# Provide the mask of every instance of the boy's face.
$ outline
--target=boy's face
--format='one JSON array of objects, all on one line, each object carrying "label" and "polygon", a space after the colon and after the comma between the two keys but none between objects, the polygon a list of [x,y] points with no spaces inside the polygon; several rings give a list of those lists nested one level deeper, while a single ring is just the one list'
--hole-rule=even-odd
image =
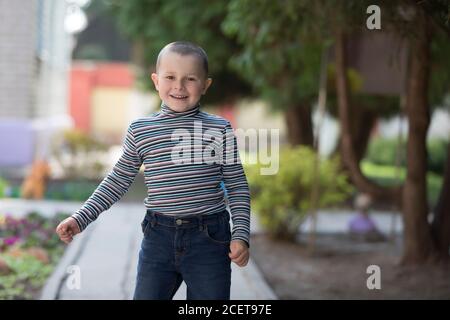
[{"label": "boy's face", "polygon": [[152,73],[151,77],[162,101],[174,111],[181,112],[189,110],[196,106],[203,94],[205,94],[212,81],[210,78],[206,78],[200,59],[193,55],[183,55],[168,51],[162,57],[156,73]]}]

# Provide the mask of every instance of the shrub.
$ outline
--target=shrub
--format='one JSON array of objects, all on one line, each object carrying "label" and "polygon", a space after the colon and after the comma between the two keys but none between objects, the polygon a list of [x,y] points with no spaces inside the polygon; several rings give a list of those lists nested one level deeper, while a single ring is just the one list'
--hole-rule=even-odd
[{"label": "shrub", "polygon": [[[262,225],[273,237],[290,241],[295,241],[298,230],[311,208],[310,198],[314,179],[313,167],[316,159],[315,152],[310,148],[302,146],[296,148],[280,150],[279,172],[275,175],[260,175],[261,164],[246,167],[252,198],[252,205],[259,217]],[[319,179],[319,192],[318,207],[327,207],[344,201],[352,191],[352,187],[348,182],[346,176],[339,171],[340,166],[338,157],[328,159],[319,159],[318,173]]]},{"label": "shrub", "polygon": [[9,187],[8,182],[4,179],[1,177],[0,178],[0,198],[5,197],[6,195],[7,188]]},{"label": "shrub", "polygon": [[374,164],[395,166],[397,161],[397,152],[400,152],[399,156],[401,161],[400,163],[401,167],[406,165],[406,156],[405,158],[406,146],[404,140],[402,144],[399,148],[398,140],[396,139],[374,138],[369,144],[368,150],[366,155],[366,159]]},{"label": "shrub", "polygon": [[[370,142],[366,156],[366,160],[378,165],[391,166],[396,166],[397,160],[396,161],[397,152],[400,152],[400,164],[402,167],[406,166],[406,143],[405,141],[399,146],[397,139],[376,138]],[[441,139],[432,139],[427,142],[428,161],[427,166],[427,170],[442,175],[444,172],[445,163],[447,155],[448,141]]]},{"label": "shrub", "polygon": [[72,201],[85,201],[95,190],[100,182],[101,181],[78,180],[70,180],[62,184],[60,183],[54,183],[50,182],[47,188],[45,195],[45,199],[65,200]]},{"label": "shrub", "polygon": [[435,139],[428,141],[427,145],[428,157],[428,162],[427,166],[429,171],[442,175],[444,174],[445,165],[447,157],[448,147],[448,141],[441,139]]}]

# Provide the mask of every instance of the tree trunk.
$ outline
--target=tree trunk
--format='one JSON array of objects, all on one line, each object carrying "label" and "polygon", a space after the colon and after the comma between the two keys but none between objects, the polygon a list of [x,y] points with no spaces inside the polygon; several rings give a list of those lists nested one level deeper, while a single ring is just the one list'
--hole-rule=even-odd
[{"label": "tree trunk", "polygon": [[[351,114],[351,132],[353,147],[355,154],[356,160],[359,164],[364,157],[366,153],[371,134],[376,123],[377,119],[377,115],[373,112],[369,110],[359,107]],[[339,140],[333,154],[338,154],[341,149],[341,138]]]},{"label": "tree trunk", "polygon": [[365,155],[372,130],[375,124],[377,118],[375,114],[371,111],[365,109],[361,107],[356,107],[358,108],[354,108],[354,114],[352,117],[352,124],[351,132],[353,144],[356,160],[359,163]]},{"label": "tree trunk", "polygon": [[449,262],[450,238],[450,166],[450,143],[448,144],[447,161],[445,171],[444,178],[438,202],[434,211],[434,216],[432,224],[432,235],[434,243],[439,255],[440,259],[445,262]]},{"label": "tree trunk", "polygon": [[434,254],[434,249],[428,219],[428,213],[426,181],[427,161],[426,139],[430,118],[428,102],[428,85],[430,61],[430,44],[431,38],[429,22],[422,10],[417,9],[417,38],[411,41],[411,57],[409,69],[409,77],[407,85],[406,110],[409,126],[407,149],[407,175],[403,193],[404,248],[404,254],[402,260],[403,264],[421,264],[430,262]]},{"label": "tree trunk", "polygon": [[288,140],[291,146],[302,145],[313,146],[313,135],[311,115],[311,107],[303,106],[296,106],[288,109],[285,113],[285,119],[287,127]]},{"label": "tree trunk", "polygon": [[335,53],[336,73],[336,88],[338,99],[338,111],[341,130],[341,155],[344,166],[348,169],[351,180],[359,190],[370,194],[374,197],[381,200],[385,200],[399,204],[401,197],[401,187],[387,188],[381,187],[377,185],[364,176],[359,166],[359,162],[353,146],[350,118],[349,86],[346,74],[347,64],[345,52],[345,37],[342,31],[338,30],[336,37]]}]

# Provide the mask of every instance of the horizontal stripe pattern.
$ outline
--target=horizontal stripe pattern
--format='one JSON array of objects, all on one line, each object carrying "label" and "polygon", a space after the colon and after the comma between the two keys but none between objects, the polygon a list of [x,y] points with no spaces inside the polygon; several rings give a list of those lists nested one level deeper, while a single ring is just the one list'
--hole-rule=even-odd
[{"label": "horizontal stripe pattern", "polygon": [[143,203],[147,208],[164,215],[178,217],[214,214],[225,210],[224,191],[221,187],[221,181],[225,182],[233,225],[232,240],[239,239],[249,243],[250,227],[250,196],[247,180],[239,156],[236,139],[230,124],[226,119],[200,111],[199,105],[185,112],[175,112],[162,103],[161,111],[134,121],[129,125],[123,145],[123,152],[114,167],[80,209],[73,215],[82,231],[103,212],[107,210],[125,194],[137,175],[142,164],[144,165],[144,172],[147,195]]}]

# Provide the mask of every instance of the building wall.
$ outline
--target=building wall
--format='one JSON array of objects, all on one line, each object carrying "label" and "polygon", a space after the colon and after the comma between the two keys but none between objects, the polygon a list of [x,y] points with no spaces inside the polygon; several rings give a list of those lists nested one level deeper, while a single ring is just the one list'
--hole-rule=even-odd
[{"label": "building wall", "polygon": [[62,129],[72,126],[68,117],[67,84],[67,78],[71,52],[70,43],[70,36],[65,32],[64,25],[67,5],[67,1],[43,0],[23,0],[18,1],[0,0],[0,129],[3,137],[15,137],[15,139],[3,139],[2,149],[6,149],[9,159],[0,157],[0,169],[5,168],[10,175],[15,170],[20,177],[26,174],[26,166],[31,164],[35,159],[48,159],[50,155],[50,142],[52,137],[59,134]]},{"label": "building wall", "polygon": [[70,87],[69,92],[69,100],[70,106],[69,110],[70,114],[73,119],[75,127],[85,132],[90,132],[91,127],[90,120],[91,95],[93,88],[95,85],[95,66],[84,63],[83,65],[77,64],[73,65],[70,71],[70,79],[69,83]]},{"label": "building wall", "polygon": [[36,50],[38,74],[36,93],[36,108],[35,115],[41,117],[60,115],[68,113],[68,103],[67,99],[68,87],[68,73],[70,65],[71,55],[71,39],[64,29],[64,21],[66,13],[67,5],[66,1],[38,0],[38,36],[36,46]]},{"label": "building wall", "polygon": [[0,117],[17,118],[28,118],[34,115],[33,105],[35,101],[36,65],[35,62],[35,49],[37,37],[37,1],[18,1],[0,0],[0,107]]},{"label": "building wall", "polygon": [[75,122],[75,127],[95,136],[109,143],[121,144],[127,128],[131,121],[149,114],[155,110],[155,106],[158,102],[154,94],[140,92],[134,88],[134,74],[131,66],[124,63],[98,63],[83,61],[77,61],[73,66],[71,71],[70,100],[70,113]]},{"label": "building wall", "polygon": [[128,113],[130,101],[130,88],[104,87],[98,87],[93,90],[91,101],[92,108],[91,115],[91,133],[97,136],[101,136],[110,141],[120,141],[127,129],[128,123]]},{"label": "building wall", "polygon": [[64,32],[64,22],[67,4],[65,1],[42,0],[24,1],[18,1],[0,0],[0,117],[28,119],[38,117],[47,117],[56,115],[67,114],[68,109],[67,96],[67,79],[71,53],[70,42],[70,36]]}]

